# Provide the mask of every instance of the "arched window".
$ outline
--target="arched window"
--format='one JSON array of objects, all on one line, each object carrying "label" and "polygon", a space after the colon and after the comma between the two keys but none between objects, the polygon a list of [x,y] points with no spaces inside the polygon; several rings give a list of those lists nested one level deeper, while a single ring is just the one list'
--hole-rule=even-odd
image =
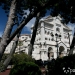
[{"label": "arched window", "polygon": [[55,57],[54,56],[54,55],[52,47],[49,47],[48,50],[48,57],[50,60]]},{"label": "arched window", "polygon": [[54,41],[54,38],[52,38],[51,41]]},{"label": "arched window", "polygon": [[44,39],[47,40],[47,38]]},{"label": "arched window", "polygon": [[56,28],[56,31],[60,32],[60,29],[58,28]]},{"label": "arched window", "polygon": [[64,55],[64,53],[63,53],[65,49],[63,48],[65,47],[61,46],[59,48],[59,57],[63,57]]},{"label": "arched window", "polygon": [[47,33],[49,36],[49,31]]},{"label": "arched window", "polygon": [[39,47],[42,48],[42,44],[40,43]]},{"label": "arched window", "polygon": [[45,35],[47,33],[46,29],[45,31]]}]

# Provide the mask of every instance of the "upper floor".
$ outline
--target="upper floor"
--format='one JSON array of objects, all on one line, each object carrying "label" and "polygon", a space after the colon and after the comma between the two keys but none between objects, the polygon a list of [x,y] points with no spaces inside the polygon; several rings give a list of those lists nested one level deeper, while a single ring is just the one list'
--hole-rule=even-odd
[{"label": "upper floor", "polygon": [[[52,45],[57,44],[55,43],[57,39],[57,41],[62,41],[64,43],[69,47],[69,46],[71,43],[73,36],[72,35],[72,31],[67,25],[62,23],[62,20],[59,16],[55,17],[48,16],[47,18],[40,20],[37,31],[35,42],[39,43],[40,42],[45,42],[49,44],[54,44]],[[33,32],[33,26],[31,29],[31,32]]]}]

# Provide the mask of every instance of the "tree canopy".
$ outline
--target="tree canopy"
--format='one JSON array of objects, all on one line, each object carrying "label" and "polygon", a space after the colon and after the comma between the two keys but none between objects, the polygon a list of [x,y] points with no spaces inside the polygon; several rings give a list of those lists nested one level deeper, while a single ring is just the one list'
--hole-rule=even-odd
[{"label": "tree canopy", "polygon": [[63,16],[63,21],[64,23],[68,23],[70,20],[71,23],[75,23],[75,13],[74,15],[75,11],[75,4],[74,0],[61,0],[63,1],[59,0],[58,1],[58,2],[53,8],[52,6],[52,11],[51,15],[55,16],[59,14],[61,15],[62,18]]},{"label": "tree canopy", "polygon": [[18,64],[24,62],[30,62],[28,61],[34,62],[34,59],[30,56],[24,53],[19,53],[21,54],[14,54],[11,61],[13,65]]},{"label": "tree canopy", "polygon": [[22,75],[20,74],[25,75],[41,75],[41,70],[40,72],[39,66],[32,62],[22,62],[22,63],[15,65],[10,72],[10,74],[8,75]]}]

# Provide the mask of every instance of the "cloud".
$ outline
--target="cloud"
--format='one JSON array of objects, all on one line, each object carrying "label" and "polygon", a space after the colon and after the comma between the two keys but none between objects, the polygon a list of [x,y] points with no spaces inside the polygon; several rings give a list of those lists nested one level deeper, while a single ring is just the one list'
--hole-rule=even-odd
[{"label": "cloud", "polygon": [[[27,33],[25,32],[31,33],[31,27],[35,22],[35,18],[32,18],[23,29],[24,32]],[[23,13],[28,13],[24,15],[23,14],[23,19],[25,16],[25,18],[29,15],[30,11],[28,9],[23,11],[25,12]]]},{"label": "cloud", "polygon": [[72,29],[72,33],[74,33],[75,23],[70,23],[70,21],[67,25],[71,28],[69,29]]},{"label": "cloud", "polygon": [[[26,32],[30,32],[31,34],[31,26],[34,25],[35,21],[35,18],[33,18],[29,21],[31,22],[28,22],[26,26],[24,28],[25,33]],[[67,25],[71,28],[69,29],[72,29],[72,35],[74,32],[75,24],[73,22],[73,24],[69,22]],[[27,16],[29,14],[29,10],[25,10],[26,13],[27,11]],[[48,17],[46,16],[42,18]],[[25,14],[25,16],[26,16],[26,15]]]},{"label": "cloud", "polygon": [[24,31],[28,31],[31,32],[31,26],[34,25],[35,21],[35,18],[34,18],[30,20],[30,23],[29,21],[25,27],[24,26]]}]

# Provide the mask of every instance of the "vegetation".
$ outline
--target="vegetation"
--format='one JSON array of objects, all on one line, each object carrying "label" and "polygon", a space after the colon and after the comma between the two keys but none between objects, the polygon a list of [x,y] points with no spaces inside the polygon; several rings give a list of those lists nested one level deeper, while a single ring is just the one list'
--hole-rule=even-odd
[{"label": "vegetation", "polygon": [[75,11],[75,5],[74,0],[61,0],[63,1],[58,0],[58,2],[53,8],[52,6],[52,11],[51,15],[55,16],[59,14],[60,14],[63,19],[62,22],[65,23],[72,22],[70,23],[75,23],[75,13],[74,15]]},{"label": "vegetation", "polygon": [[19,54],[14,54],[13,58],[12,59],[11,64],[15,65],[14,66],[11,70],[10,75],[22,75],[20,74],[25,75],[41,75],[41,72],[38,65],[35,64],[34,59],[33,59],[29,56],[26,54],[23,53]]},{"label": "vegetation", "polygon": [[34,58],[33,60],[32,57],[24,53],[19,53],[21,54],[14,54],[12,58],[11,63],[14,65],[24,62],[34,62]]},{"label": "vegetation", "polygon": [[41,75],[41,72],[39,68],[35,63],[31,62],[23,62],[21,63],[20,63],[14,66],[12,70],[11,70],[9,75]]},{"label": "vegetation", "polygon": [[3,54],[2,59],[0,63],[1,65],[9,55],[10,54]]},{"label": "vegetation", "polygon": [[48,62],[48,73],[51,75],[56,75],[54,74],[59,75],[75,75],[75,70],[74,72],[75,68],[75,54],[73,55],[67,56],[60,58],[55,59],[57,60],[54,59],[50,62]]}]

